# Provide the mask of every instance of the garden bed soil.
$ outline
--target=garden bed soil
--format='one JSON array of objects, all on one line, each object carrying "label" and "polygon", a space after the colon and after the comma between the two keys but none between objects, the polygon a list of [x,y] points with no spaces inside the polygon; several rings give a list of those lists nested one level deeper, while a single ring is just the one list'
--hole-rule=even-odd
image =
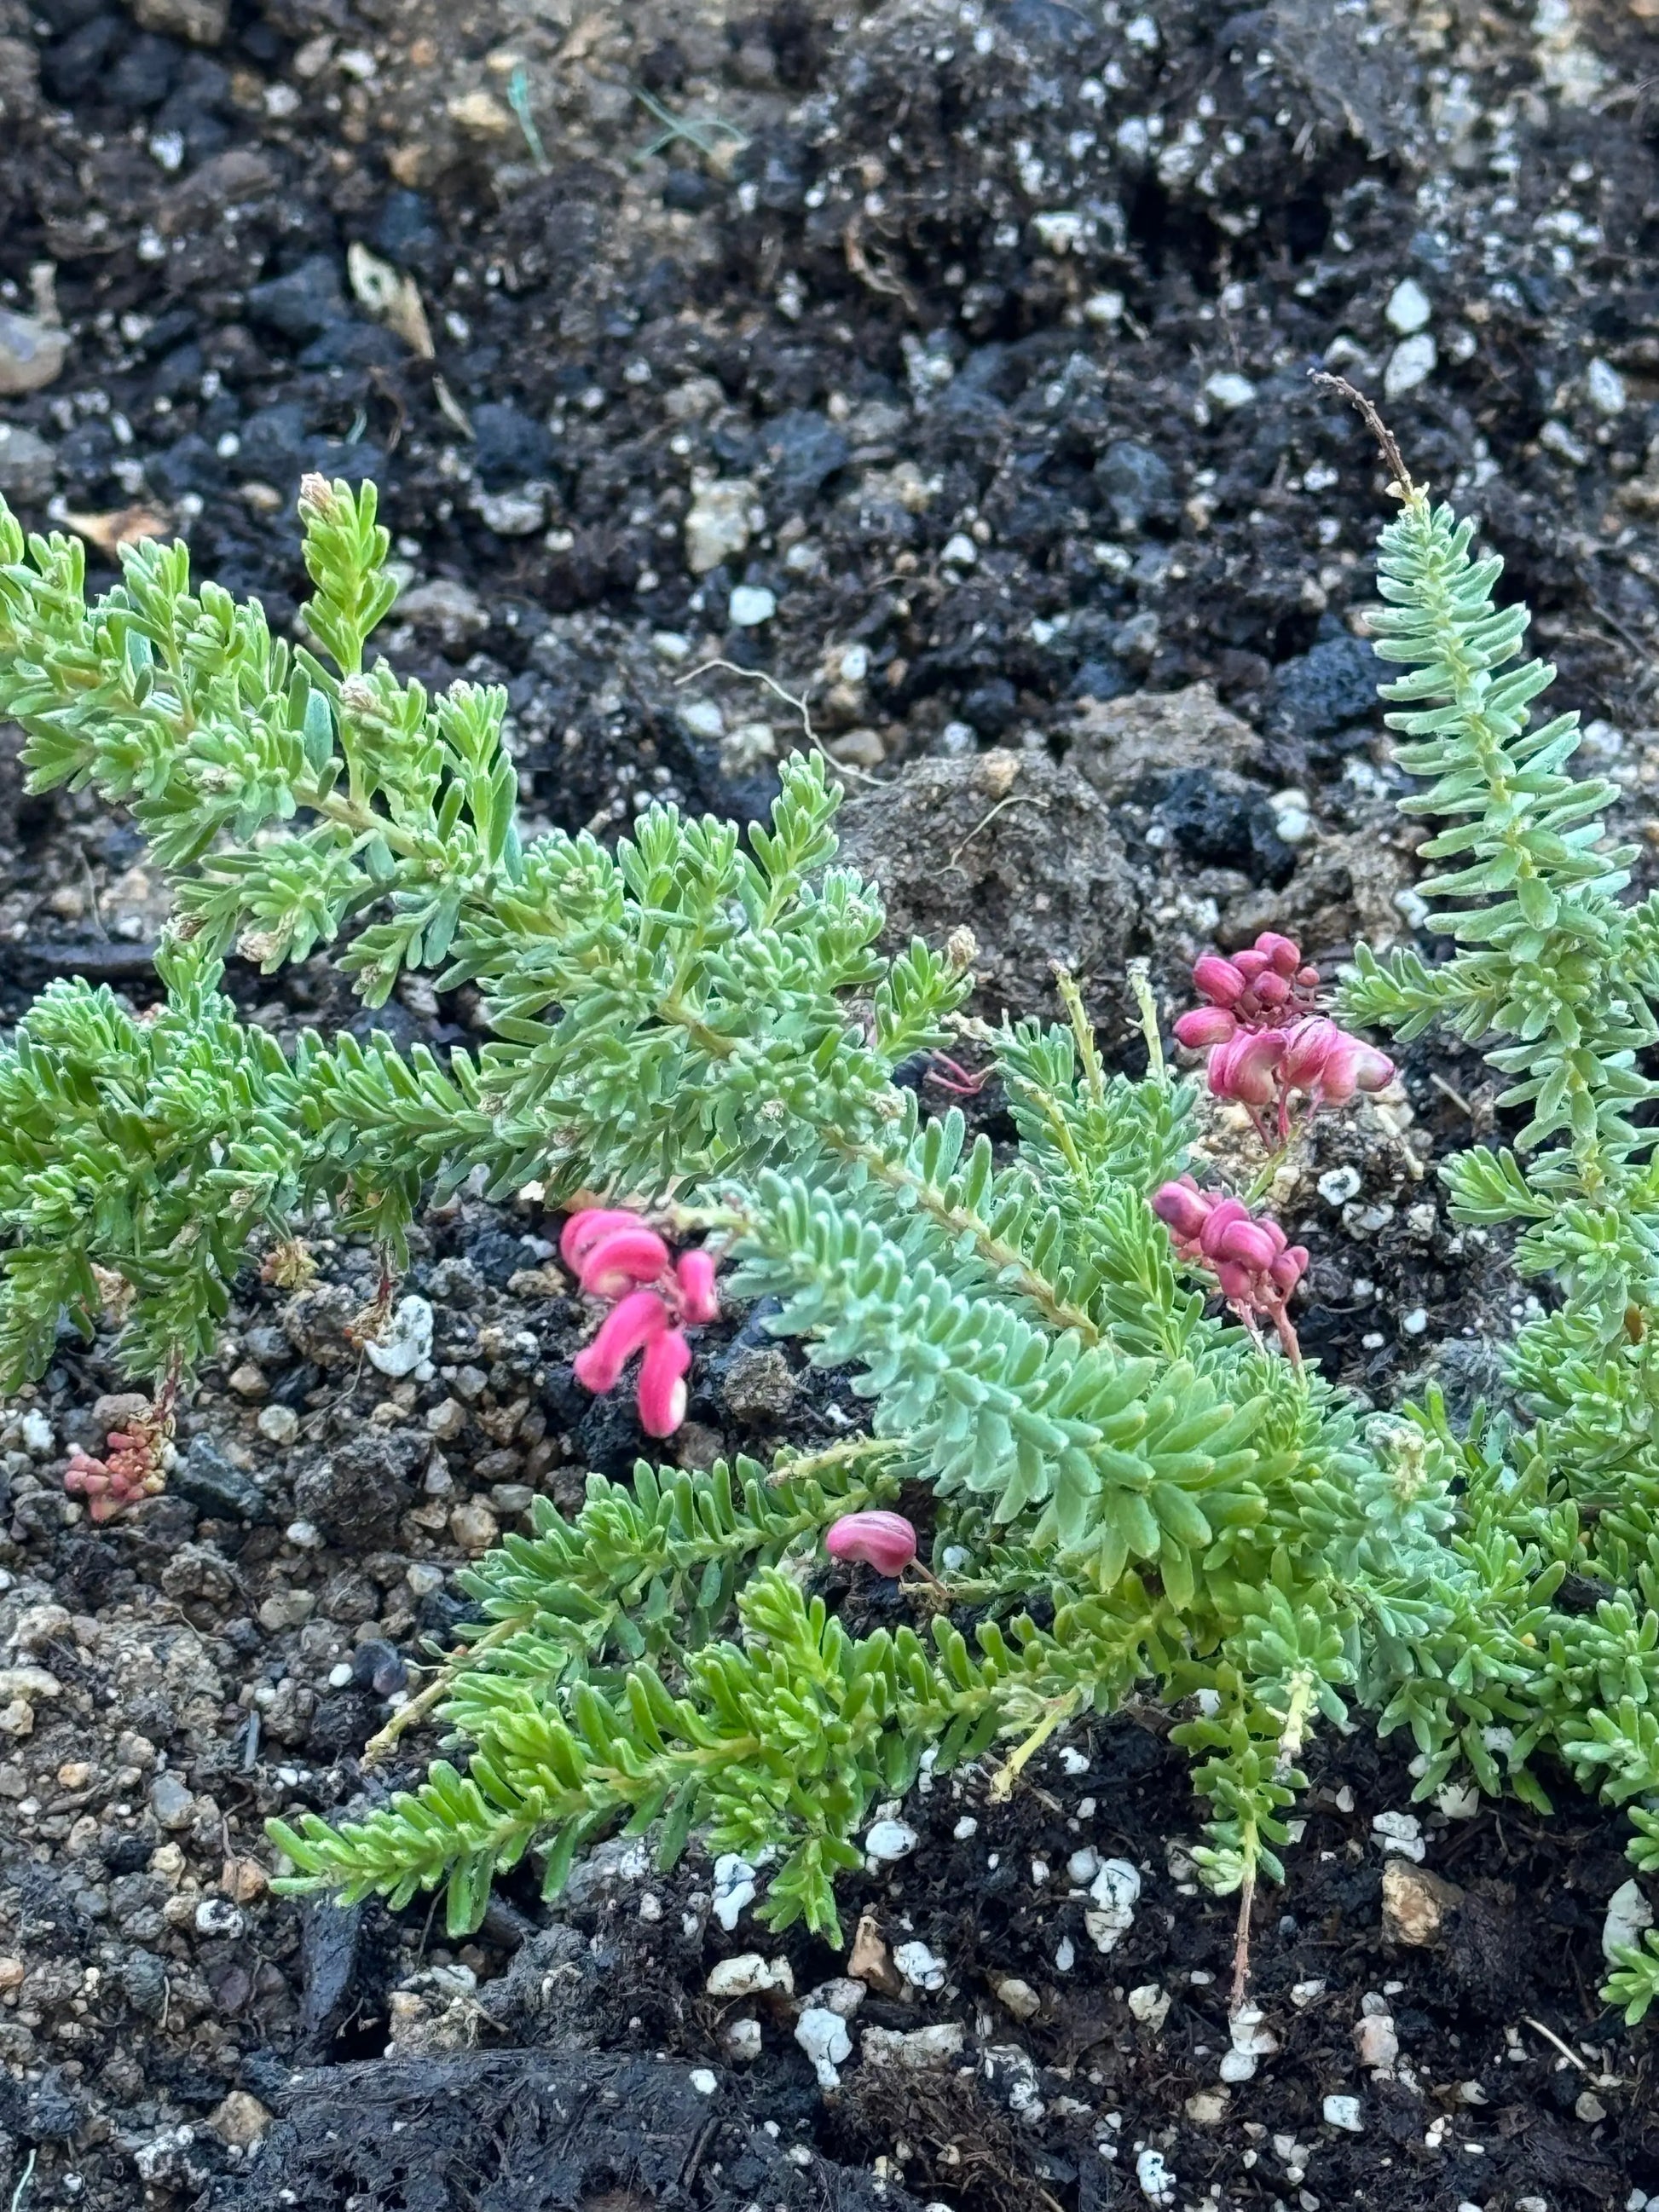
[{"label": "garden bed soil", "polygon": [[[1076,967],[1109,1053],[1138,1064],[1123,963],[1146,957],[1167,1013],[1197,951],[1287,927],[1324,963],[1421,924],[1364,639],[1382,479],[1359,425],[1306,372],[1323,362],[1379,392],[1413,470],[1480,517],[1613,779],[1645,888],[1654,841],[1659,149],[1649,0],[1583,6],[937,4],[428,5],[428,0],[0,0],[0,385],[62,353],[50,380],[0,396],[0,489],[28,523],[76,532],[100,582],[124,533],[178,531],[199,568],[292,624],[302,591],[292,501],[303,470],[377,481],[406,587],[386,642],[407,671],[507,685],[526,822],[617,833],[653,797],[752,818],[809,726],[844,769],[848,853],[884,882],[898,933],[971,927],[981,944],[980,1012],[1054,1014],[1050,962]],[[846,1937],[866,1930],[848,2060],[821,2087],[786,2003],[711,1996],[723,1957],[787,1958],[797,2000],[847,1974],[847,1950],[713,1917],[714,1870],[600,1853],[555,1911],[515,1880],[471,1942],[445,1944],[422,1903],[398,1916],[273,1900],[262,1821],[414,1780],[429,1735],[366,1778],[361,1753],[423,1653],[466,1613],[453,1574],[544,1492],[570,1507],[586,1468],[624,1474],[641,1442],[625,1405],[583,1397],[568,1367],[581,1330],[539,1208],[462,1199],[424,1223],[407,1284],[436,1314],[431,1379],[388,1381],[344,1334],[373,1285],[368,1253],[323,1242],[319,1284],[296,1296],[244,1279],[221,1352],[184,1411],[169,1494],[100,1529],[60,1490],[65,1457],[118,1419],[111,1346],[68,1344],[40,1390],[0,1417],[0,1634],[15,1671],[0,1790],[0,2190],[29,2209],[381,2212],[944,2203],[973,2212],[1122,2205],[1605,2208],[1659,2188],[1652,2059],[1595,1995],[1626,1823],[1562,1786],[1553,1820],[1507,1803],[1409,1812],[1408,1753],[1358,1733],[1321,1739],[1285,1887],[1257,1899],[1253,1984],[1275,2050],[1224,2084],[1234,1912],[1190,1880],[1198,1815],[1164,1715],[1135,1710],[1041,1759],[1003,1807],[975,1771],[912,1794],[913,1853],[846,1885]],[[1395,1093],[1319,1130],[1273,1196],[1315,1257],[1299,1326],[1329,1374],[1384,1405],[1434,1379],[1467,1408],[1522,1298],[1501,1250],[1451,1229],[1432,1162],[1501,1121],[1478,1058],[1421,1044]],[[27,798],[0,732],[0,1022],[57,974],[88,973],[146,1004],[165,895],[132,829],[83,794]],[[682,1460],[838,1434],[858,1405],[738,1315],[702,1344]],[[275,980],[233,963],[232,993],[272,1030],[368,1024],[322,959]],[[1111,1954],[1096,1948],[1066,1862],[1085,1849],[1135,1867],[1140,1900]],[[1427,1944],[1384,1931],[1389,1837],[1455,1888]],[[477,1004],[411,981],[374,1021],[405,1042],[469,1042]],[[892,1961],[906,1942],[933,1954],[938,1987],[907,1983]],[[1007,1136],[994,1085],[969,1110]]]}]

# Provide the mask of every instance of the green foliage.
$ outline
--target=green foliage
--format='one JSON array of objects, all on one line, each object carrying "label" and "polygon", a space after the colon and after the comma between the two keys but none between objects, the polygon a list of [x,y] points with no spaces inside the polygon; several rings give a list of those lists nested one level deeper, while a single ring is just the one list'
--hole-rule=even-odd
[{"label": "green foliage", "polygon": [[[365,653],[392,595],[373,495],[308,479],[302,499],[311,650],[271,639],[259,610],[191,580],[181,547],[130,549],[120,586],[89,607],[75,543],[23,538],[0,506],[0,713],[23,724],[33,785],[87,784],[130,807],[176,888],[161,1011],[141,1022],[106,992],[55,986],[0,1055],[0,1370],[10,1384],[41,1371],[60,1328],[115,1310],[128,1364],[159,1377],[203,1356],[245,1255],[325,1208],[396,1259],[416,1208],[480,1170],[490,1192],[609,1190],[729,1248],[737,1293],[780,1301],[774,1324],[870,1404],[870,1431],[806,1455],[603,1480],[568,1521],[550,1507],[463,1577],[477,1621],[416,1706],[439,1711],[466,1757],[341,1824],[277,1825],[293,1886],[406,1899],[442,1887],[453,1933],[476,1926],[495,1874],[533,1854],[554,1895],[581,1846],[615,1830],[651,1835],[665,1864],[696,1839],[767,1868],[766,1917],[837,1932],[834,1890],[874,1806],[933,1764],[1007,1754],[1008,1779],[1054,1731],[1148,1687],[1175,1703],[1208,1822],[1202,1869],[1224,1891],[1279,1873],[1309,1733],[1358,1708],[1413,1740],[1425,1795],[1462,1774],[1542,1807],[1553,1765],[1631,1808],[1638,1865],[1659,1865],[1659,1360],[1654,1351],[1659,1221],[1638,1056],[1656,1037],[1659,902],[1621,906],[1626,860],[1600,834],[1607,787],[1571,781],[1572,718],[1529,726],[1549,672],[1516,660],[1526,618],[1493,605],[1497,564],[1472,559],[1469,529],[1413,491],[1383,538],[1382,651],[1407,672],[1389,694],[1433,838],[1450,959],[1361,954],[1346,1011],[1411,1036],[1437,1020],[1488,1050],[1528,1117],[1512,1151],[1469,1152],[1446,1171],[1469,1230],[1518,1230],[1517,1264],[1561,1292],[1512,1347],[1516,1411],[1453,1431],[1438,1400],[1376,1419],[1208,1311],[1147,1202],[1184,1165],[1193,1098],[1156,1054],[1144,1079],[1107,1074],[1068,980],[1065,1024],[992,1029],[963,1019],[967,951],[883,950],[878,898],[834,860],[836,793],[817,757],[787,759],[770,823],[749,833],[655,805],[611,851],[586,834],[519,843],[501,693],[459,684],[435,702]],[[239,1022],[216,986],[232,946],[271,969],[328,945],[372,1006],[410,969],[478,988],[491,1035],[476,1052],[400,1054],[386,1036],[307,1037],[291,1052]],[[933,1583],[912,1589],[911,1624],[855,1638],[813,1591],[825,1528],[843,1512],[896,1501],[905,1482],[932,1490]],[[900,1063],[960,1034],[992,1055],[1019,1139],[1006,1153],[893,1079]],[[1659,1965],[1632,1954],[1610,1986],[1634,2010],[1650,1999]],[[1569,1575],[1599,1601],[1559,1606]]]},{"label": "green foliage", "polygon": [[[1579,741],[1575,714],[1530,721],[1554,671],[1520,659],[1528,612],[1494,605],[1501,560],[1472,557],[1473,526],[1406,485],[1401,515],[1382,533],[1377,653],[1408,672],[1386,689],[1401,764],[1428,786],[1401,803],[1444,824],[1421,851],[1460,865],[1420,884],[1455,950],[1433,968],[1411,951],[1379,960],[1362,949],[1344,1010],[1410,1037],[1437,1019],[1513,1079],[1498,1103],[1528,1113],[1511,1152],[1474,1148],[1443,1168],[1457,1218],[1481,1231],[1516,1224],[1517,1267],[1554,1284],[1559,1302],[1522,1325],[1509,1351],[1509,1383],[1528,1425],[1479,1418],[1467,1439],[1453,1440],[1437,1406],[1419,1414],[1429,1450],[1463,1486],[1451,1544],[1479,1571],[1479,1611],[1461,1615],[1450,1641],[1390,1661],[1399,1678],[1382,1725],[1410,1726],[1435,1782],[1460,1758],[1488,1790],[1506,1777],[1534,1804],[1547,1806],[1536,1754],[1552,1752],[1583,1786],[1632,1808],[1637,1863],[1652,1867],[1659,1806],[1659,1373],[1653,1329],[1659,1315],[1659,1172],[1647,1159],[1659,1125],[1636,1118],[1659,1092],[1638,1060],[1659,1036],[1650,1000],[1659,988],[1659,906],[1621,904],[1632,852],[1608,843],[1601,816],[1615,788],[1563,773]],[[1651,2002],[1656,1962],[1630,1954],[1607,1990],[1636,2020]],[[1602,1594],[1589,1606],[1555,1611],[1549,1601],[1570,1572]]]}]

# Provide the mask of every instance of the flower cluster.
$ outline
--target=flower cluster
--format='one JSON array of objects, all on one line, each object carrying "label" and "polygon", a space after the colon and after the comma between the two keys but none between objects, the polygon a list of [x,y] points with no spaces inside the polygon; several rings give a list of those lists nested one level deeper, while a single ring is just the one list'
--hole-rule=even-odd
[{"label": "flower cluster", "polygon": [[168,1414],[158,1410],[134,1420],[128,1430],[111,1431],[106,1447],[106,1457],[100,1460],[76,1448],[64,1474],[65,1492],[87,1498],[91,1519],[98,1524],[110,1520],[131,1504],[161,1492],[166,1485],[161,1456],[172,1424]]},{"label": "flower cluster", "polygon": [[1347,1033],[1315,1008],[1319,971],[1304,963],[1299,946],[1289,938],[1267,931],[1250,948],[1229,958],[1208,954],[1194,965],[1193,982],[1208,1003],[1182,1016],[1174,1025],[1177,1040],[1187,1048],[1208,1050],[1207,1080],[1213,1095],[1243,1103],[1267,1143],[1274,1142],[1261,1118],[1263,1109],[1274,1109],[1277,1144],[1282,1147],[1291,1133],[1291,1102],[1294,1095],[1306,1099],[1310,1114],[1325,1103],[1343,1104],[1358,1091],[1376,1092],[1390,1082],[1395,1069],[1389,1056]]},{"label": "flower cluster", "polygon": [[1271,1218],[1254,1216],[1242,1200],[1200,1190],[1189,1176],[1161,1185],[1151,1200],[1153,1212],[1166,1224],[1179,1256],[1213,1273],[1229,1305],[1249,1329],[1258,1334],[1261,1319],[1270,1321],[1292,1363],[1300,1365],[1300,1349],[1286,1310],[1288,1299],[1309,1264],[1307,1248],[1290,1245],[1282,1229]]},{"label": "flower cluster", "polygon": [[637,1213],[627,1209],[586,1208],[572,1216],[562,1231],[560,1253],[585,1291],[612,1307],[593,1340],[577,1357],[573,1365],[578,1382],[598,1395],[611,1390],[634,1353],[644,1352],[635,1392],[640,1420],[647,1434],[660,1439],[672,1435],[684,1418],[691,1353],[684,1325],[711,1322],[720,1313],[714,1256],[702,1248],[688,1250],[673,1261],[664,1241]]}]

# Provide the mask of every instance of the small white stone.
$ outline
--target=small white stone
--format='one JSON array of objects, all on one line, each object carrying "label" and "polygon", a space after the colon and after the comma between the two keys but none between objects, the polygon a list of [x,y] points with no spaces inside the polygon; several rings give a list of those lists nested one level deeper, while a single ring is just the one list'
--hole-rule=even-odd
[{"label": "small white stone", "polygon": [[1323,1994],[1328,1985],[1324,1978],[1313,1978],[1298,1982],[1292,1986],[1290,1993],[1292,2004],[1298,2009],[1304,2009]]},{"label": "small white stone", "polygon": [[1408,1336],[1417,1336],[1426,1333],[1428,1323],[1426,1310],[1419,1306],[1413,1309],[1401,1317],[1401,1326],[1402,1333]]},{"label": "small white stone", "polygon": [[1099,1871],[1101,1864],[1099,1854],[1092,1846],[1084,1846],[1071,1854],[1067,1862],[1067,1873],[1072,1882],[1080,1887],[1086,1888],[1092,1883]]},{"label": "small white stone", "polygon": [[1358,1170],[1351,1165],[1328,1170],[1318,1180],[1317,1188],[1321,1196],[1334,1206],[1341,1206],[1355,1196],[1362,1187],[1362,1178]]},{"label": "small white stone", "polygon": [[1328,2094],[1322,2100],[1322,2115],[1327,2124],[1356,2135],[1364,2132],[1360,2100],[1352,2095]]},{"label": "small white stone", "polygon": [[1588,2125],[1598,2124],[1607,2118],[1607,2107],[1593,2091],[1587,2089],[1580,2094],[1574,2104],[1575,2116]]},{"label": "small white stone", "polygon": [[1160,33],[1157,19],[1150,13],[1143,13],[1135,16],[1125,26],[1123,35],[1126,42],[1146,52],[1155,52],[1160,43]]},{"label": "small white stone", "polygon": [[1160,2207],[1172,2206],[1176,2201],[1178,2185],[1176,2177],[1168,2167],[1162,2154],[1155,2148],[1149,2147],[1139,2152],[1136,2160],[1136,2177],[1142,2194],[1151,2204]]},{"label": "small white stone", "polygon": [[867,1857],[883,1863],[896,1863],[909,1856],[916,1848],[919,1839],[917,1833],[908,1823],[898,1820],[888,1819],[876,1821],[865,1834],[864,1844]]},{"label": "small white stone", "polygon": [[787,1957],[771,1960],[758,1953],[749,1953],[720,1961],[709,1972],[705,1984],[708,1994],[720,1999],[727,2000],[776,1991],[793,1996],[794,1986],[793,1971]]},{"label": "small white stone", "polygon": [[1108,289],[1091,295],[1085,301],[1083,310],[1085,319],[1097,325],[1114,326],[1122,319],[1127,305],[1124,295],[1120,291]]},{"label": "small white stone", "polygon": [[366,1348],[368,1361],[380,1372],[393,1378],[408,1376],[431,1354],[434,1312],[426,1298],[412,1295],[400,1300],[381,1339],[368,1343]]},{"label": "small white stone", "polygon": [[24,1413],[20,1425],[22,1441],[26,1449],[38,1458],[52,1454],[55,1444],[55,1433],[51,1420],[38,1406],[30,1406]]},{"label": "small white stone", "polygon": [[1408,276],[1401,280],[1393,290],[1385,307],[1385,318],[1393,328],[1403,336],[1410,336],[1425,329],[1432,317],[1432,306],[1423,289],[1414,279]]},{"label": "small white stone", "polygon": [[1601,1936],[1601,1951],[1609,1962],[1616,1964],[1618,1949],[1638,1948],[1643,1932],[1655,1925],[1655,1915],[1638,1883],[1632,1878],[1621,1884],[1608,1899]]},{"label": "small white stone", "polygon": [[925,1941],[913,1940],[896,1946],[892,1952],[893,1962],[904,1979],[915,1988],[926,1991],[935,1991],[944,1987],[947,1972],[945,1962],[933,1953]]},{"label": "small white stone", "polygon": [[1384,393],[1389,398],[1398,398],[1422,385],[1433,372],[1438,361],[1434,339],[1426,331],[1404,339],[1392,350],[1384,374]]},{"label": "small white stone", "polygon": [[713,741],[723,737],[725,730],[725,716],[720,706],[713,700],[697,699],[684,702],[679,708],[680,719],[692,735]]},{"label": "small white stone", "polygon": [[1256,397],[1256,386],[1248,379],[1237,372],[1222,371],[1212,374],[1206,380],[1203,388],[1206,397],[1226,412],[1236,411],[1251,404]]},{"label": "small white stone", "polygon": [[1068,210],[1040,214],[1034,218],[1032,226],[1043,251],[1056,255],[1067,254],[1081,242],[1085,230],[1084,220],[1079,215]]},{"label": "small white stone", "polygon": [[1007,2010],[1021,2021],[1033,2018],[1041,2008],[1041,1998],[1024,1979],[1015,1977],[1006,1977],[994,1984],[995,1994]]},{"label": "small white stone", "polygon": [[687,563],[694,574],[704,574],[726,560],[743,552],[749,543],[755,488],[744,479],[721,480],[704,485],[697,491],[685,518],[684,531]]},{"label": "small white stone", "polygon": [[946,564],[963,568],[975,567],[978,559],[978,550],[973,539],[964,533],[958,532],[951,537],[942,550],[941,561]]},{"label": "small white stone", "polygon": [[964,1814],[958,1819],[953,1828],[952,1833],[955,1840],[963,1841],[969,1839],[977,1832],[979,1823],[973,1816]]},{"label": "small white stone", "polygon": [[1608,416],[1616,416],[1624,410],[1627,400],[1626,380],[1616,368],[1599,357],[1589,362],[1585,379],[1586,394],[1590,404],[1600,412]]},{"label": "small white stone", "polygon": [[1188,2118],[1197,2126],[1213,2126],[1218,2124],[1225,2116],[1231,2100],[1229,2093],[1224,2088],[1197,2092],[1187,2099],[1184,2108]]},{"label": "small white stone", "polygon": [[763,2047],[763,2034],[759,2022],[751,2017],[744,2016],[726,2023],[721,2033],[720,2040],[728,2057],[736,2064],[752,2063],[760,2057]]},{"label": "small white stone", "polygon": [[855,643],[846,647],[841,655],[838,666],[840,680],[850,684],[862,684],[868,675],[870,657],[867,647],[863,643]]},{"label": "small white stone", "polygon": [[1063,1771],[1070,1776],[1079,1776],[1088,1771],[1090,1764],[1088,1755],[1077,1747],[1067,1745],[1061,1747],[1059,1756]]},{"label": "small white stone", "polygon": [[816,1986],[807,1993],[804,2001],[806,2007],[831,2011],[842,2019],[849,2019],[859,2010],[867,1994],[866,1984],[844,1974],[832,1978]]},{"label": "small white stone", "polygon": [[1156,2032],[1161,2030],[1167,2018],[1171,2001],[1170,1995],[1158,1984],[1150,1983],[1135,1987],[1128,1992],[1127,2002],[1132,2015],[1137,2021]]},{"label": "small white stone", "polygon": [[1075,1963],[1076,1953],[1074,1945],[1069,1936],[1063,1936],[1057,1945],[1054,1961],[1056,1971],[1062,1973],[1070,1972]]},{"label": "small white stone", "polygon": [[1425,1859],[1426,1849],[1422,1838],[1420,1820],[1416,1815],[1403,1812],[1386,1811],[1375,1816],[1370,1823],[1373,1839],[1384,1852],[1402,1855],[1419,1863]]},{"label": "small white stone", "polygon": [[1394,2020],[1389,2014],[1370,2014],[1361,2019],[1354,2029],[1354,2040],[1361,2063],[1375,2070],[1391,2069],[1399,2057],[1400,2045]]},{"label": "small white stone", "polygon": [[769,622],[777,612],[776,595],[769,587],[738,585],[731,592],[728,605],[729,619],[737,628],[755,628]]},{"label": "small white stone", "polygon": [[678,663],[688,658],[691,649],[690,639],[681,633],[667,630],[658,630],[652,633],[651,644],[659,657],[672,663]]},{"label": "small white stone", "polygon": [[1090,1894],[1094,1902],[1085,1911],[1085,1929],[1097,1948],[1104,1954],[1111,1953],[1133,1923],[1134,1908],[1141,1892],[1139,1871],[1131,1863],[1121,1858],[1104,1862],[1091,1887]]},{"label": "small white stone", "polygon": [[962,2024],[951,2022],[908,2032],[867,2028],[861,2034],[862,2058],[870,2065],[896,2064],[916,2070],[934,2070],[946,2068],[960,2057],[965,2045],[965,2033]]},{"label": "small white stone", "polygon": [[263,1407],[258,1415],[256,1425],[259,1434],[268,1441],[282,1445],[292,1443],[297,1436],[299,1425],[297,1415],[290,1407],[273,1402]]},{"label": "small white stone", "polygon": [[716,1858],[714,1873],[713,1916],[727,1933],[733,1930],[744,1907],[752,1902],[757,1893],[754,1868],[734,1854],[724,1854]]},{"label": "small white stone", "polygon": [[1286,807],[1274,814],[1274,830],[1283,843],[1294,846],[1306,841],[1311,832],[1312,823],[1310,813],[1305,808]]},{"label": "small white stone", "polygon": [[1449,1820],[1466,1820],[1474,1817],[1480,1808],[1481,1796],[1478,1785],[1468,1781],[1449,1780],[1435,1793],[1434,1804],[1444,1817]]},{"label": "small white stone", "polygon": [[846,2024],[839,2014],[823,2008],[810,2007],[803,2010],[795,2027],[795,2039],[811,2061],[820,2086],[825,2089],[839,2087],[839,2066],[851,2057],[852,2045]]},{"label": "small white stone", "polygon": [[690,2084],[697,2094],[705,2097],[714,2095],[719,2087],[718,2077],[713,2070],[706,2068],[698,2068],[691,2070],[689,2076]]}]

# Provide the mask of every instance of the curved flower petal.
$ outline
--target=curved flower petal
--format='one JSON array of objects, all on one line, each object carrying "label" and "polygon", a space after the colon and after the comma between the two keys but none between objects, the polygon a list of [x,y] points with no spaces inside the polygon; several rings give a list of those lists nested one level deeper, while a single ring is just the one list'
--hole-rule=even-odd
[{"label": "curved flower petal", "polygon": [[584,1388],[601,1395],[614,1388],[626,1364],[635,1352],[668,1329],[671,1317],[662,1299],[653,1291],[638,1290],[622,1298],[609,1314],[592,1341],[578,1354],[573,1364],[575,1376]]},{"label": "curved flower petal", "polygon": [[825,1548],[833,1558],[864,1562],[884,1575],[896,1577],[916,1556],[917,1537],[914,1525],[903,1516],[889,1510],[868,1510],[842,1516],[825,1532]]},{"label": "curved flower petal", "polygon": [[691,1363],[690,1346],[680,1329],[671,1328],[654,1337],[647,1346],[637,1389],[637,1405],[641,1426],[648,1435],[661,1439],[672,1436],[684,1419],[688,1392],[684,1378]]}]

